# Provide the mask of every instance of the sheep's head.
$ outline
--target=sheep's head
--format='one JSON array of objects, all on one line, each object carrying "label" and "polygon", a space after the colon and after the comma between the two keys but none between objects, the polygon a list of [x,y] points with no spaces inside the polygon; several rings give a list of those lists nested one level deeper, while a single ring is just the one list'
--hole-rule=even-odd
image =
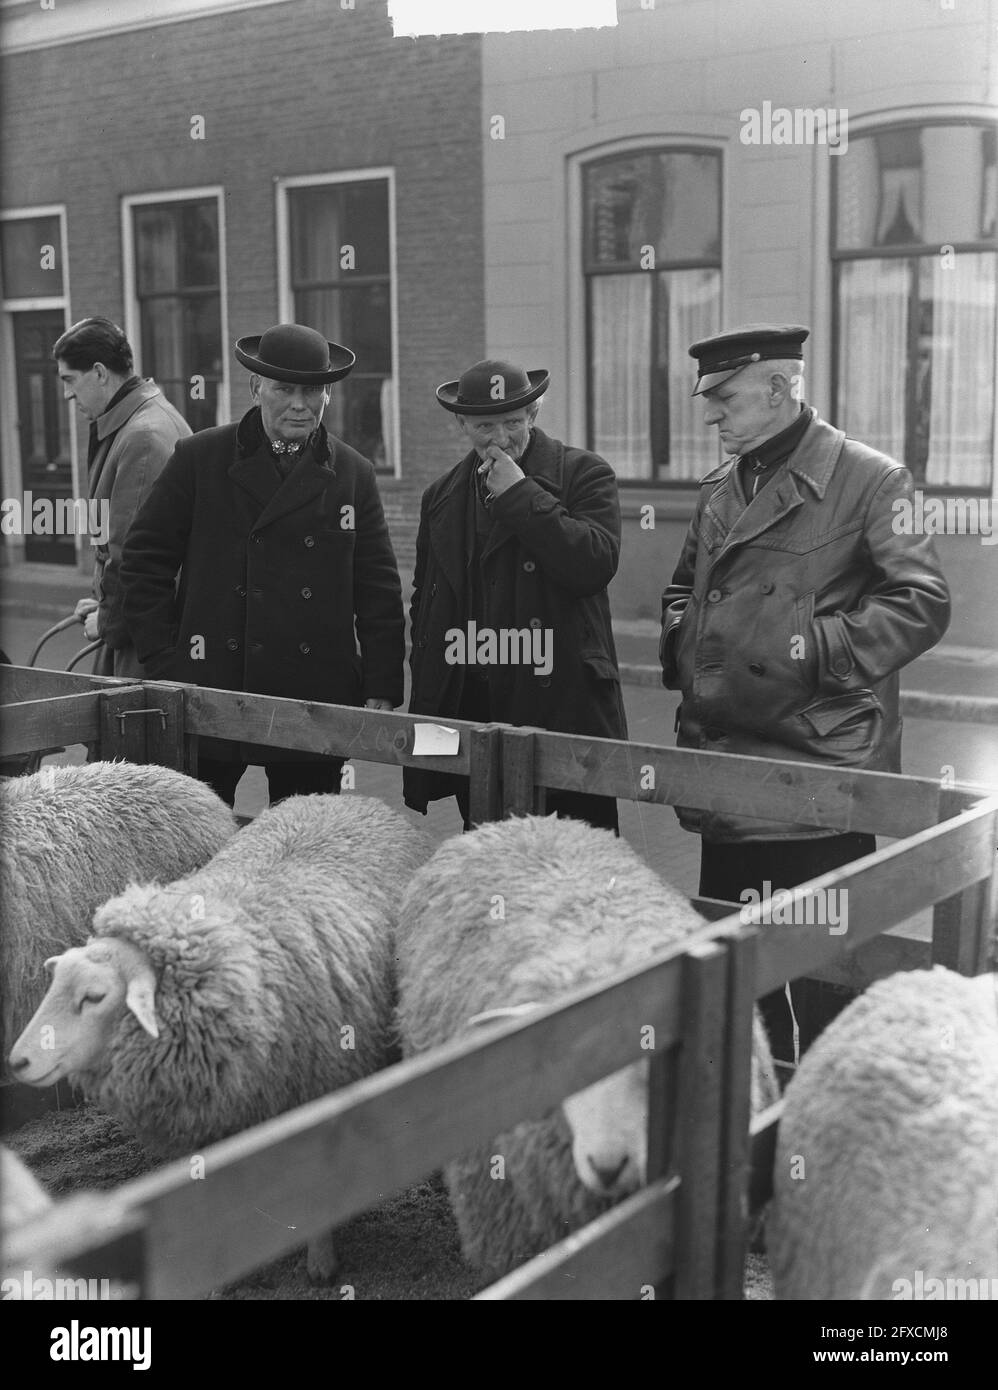
[{"label": "sheep's head", "polygon": [[149,1035],[159,1036],[154,1009],[156,978],[148,957],[130,942],[111,937],[92,939],[85,946],[71,949],[45,962],[52,971],[52,981],[44,999],[12,1050],[9,1063],[16,1079],[32,1086],[48,1086],[67,1076],[94,1071],[105,1055],[117,1024],[127,1011],[132,1013]]},{"label": "sheep's head", "polygon": [[[589,1190],[601,1197],[619,1200],[645,1184],[647,1172],[648,1060],[642,1059],[563,1099],[561,1108],[571,1134],[573,1163],[580,1182]],[[479,1026],[521,1018],[538,1008],[538,1004],[522,1004],[488,1011],[469,1019],[469,1026]]]}]

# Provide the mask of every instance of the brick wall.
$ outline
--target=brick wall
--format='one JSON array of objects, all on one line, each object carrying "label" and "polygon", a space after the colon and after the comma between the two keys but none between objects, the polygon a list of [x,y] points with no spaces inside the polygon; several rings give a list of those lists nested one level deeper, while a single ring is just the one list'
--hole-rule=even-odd
[{"label": "brick wall", "polygon": [[[124,319],[121,217],[122,195],[222,184],[225,196],[229,339],[262,331],[278,318],[274,178],[386,165],[395,169],[400,416],[403,478],[381,484],[404,579],[409,578],[420,490],[460,455],[432,389],[484,354],[480,83],[480,42],[476,37],[394,41],[383,5],[360,0],[352,12],[326,0],[297,0],[297,4],[265,7],[9,55],[0,60],[0,203],[5,209],[64,202],[67,209],[71,317],[97,312]],[[231,362],[231,413],[238,416],[247,404],[246,374]],[[205,117],[205,140],[190,139],[193,115]]]}]

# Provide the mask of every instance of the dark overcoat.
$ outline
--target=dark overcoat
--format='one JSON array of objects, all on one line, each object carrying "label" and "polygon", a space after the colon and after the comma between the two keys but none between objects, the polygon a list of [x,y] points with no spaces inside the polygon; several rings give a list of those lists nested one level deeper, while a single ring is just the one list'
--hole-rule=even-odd
[{"label": "dark overcoat", "polygon": [[[129,530],[120,567],[126,618],[137,652],[150,677],[219,688],[357,706],[370,697],[403,702],[404,617],[398,573],[371,462],[321,428],[282,483],[254,408],[238,424],[212,428],[180,441]],[[202,739],[199,747],[205,757],[236,758],[254,762],[300,760],[310,755]]]},{"label": "dark overcoat", "polygon": [[[682,691],[677,740],[680,747],[879,771],[900,772],[899,670],[940,640],[950,617],[949,592],[930,536],[908,533],[901,517],[914,498],[911,473],[894,460],[846,436],[810,412],[810,423],[793,453],[756,497],[748,501],[732,459],[706,476],[676,571],[663,596],[662,664],[664,685]],[[841,832],[823,823],[817,809],[809,825],[678,806],[681,824],[713,841],[816,838]]]},{"label": "dark overcoat", "polygon": [[[478,625],[494,629],[537,629],[549,635],[551,671],[544,675],[528,662],[487,667],[491,717],[511,724],[611,738],[626,738],[626,723],[612,631],[607,586],[617,570],[620,541],[620,513],[615,475],[608,464],[596,454],[567,446],[536,428],[520,465],[526,474],[493,502],[494,522],[481,557],[482,610]],[[410,712],[457,718],[467,667],[447,659],[456,650],[447,633],[466,628],[471,617],[469,495],[479,461],[474,450],[425,491],[422,500],[412,601],[412,685]],[[403,773],[405,804],[424,812],[428,802],[454,793],[455,785],[450,775],[406,767]]]}]

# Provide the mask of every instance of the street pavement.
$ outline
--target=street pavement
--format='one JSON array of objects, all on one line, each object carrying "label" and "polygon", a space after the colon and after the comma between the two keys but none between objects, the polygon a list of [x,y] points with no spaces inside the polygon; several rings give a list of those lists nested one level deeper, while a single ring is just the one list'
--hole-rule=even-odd
[{"label": "street pavement", "polygon": [[[903,765],[906,774],[998,788],[998,724],[922,718],[904,720]],[[618,653],[625,676],[624,693],[630,736],[635,742],[673,746],[677,695],[653,683],[657,658],[657,624],[646,622],[622,622],[614,625]],[[3,583],[0,599],[0,645],[15,664],[26,664],[37,640],[57,619],[71,612],[75,599],[86,591],[86,582],[72,574],[54,579],[49,573],[43,583]],[[680,829],[670,806],[621,802],[621,833],[649,865],[688,895],[697,892],[699,840]],[[911,665],[903,674],[903,689],[988,697],[998,696],[998,654],[980,648],[942,647]],[[355,790],[401,807],[401,769],[380,764],[358,764],[355,769]],[[406,810],[437,842],[461,830],[461,820],[453,799],[433,804],[426,819]],[[81,626],[48,641],[35,664],[62,670],[85,643]],[[236,811],[253,815],[266,804],[266,780],[262,769],[252,767],[243,779],[237,792]],[[85,750],[77,746],[51,761],[82,762]],[[88,657],[76,670],[88,672],[92,661]]]}]

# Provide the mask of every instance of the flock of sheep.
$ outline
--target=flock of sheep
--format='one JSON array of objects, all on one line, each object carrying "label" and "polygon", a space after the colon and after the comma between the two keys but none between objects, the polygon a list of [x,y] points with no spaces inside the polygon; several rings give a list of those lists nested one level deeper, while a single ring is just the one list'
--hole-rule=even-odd
[{"label": "flock of sheep", "polygon": [[[66,1078],[160,1159],[184,1155],[386,1067],[395,1060],[555,1001],[574,990],[648,962],[706,925],[690,904],[609,832],[550,816],[491,823],[433,849],[423,832],[378,800],[354,795],[292,797],[238,832],[231,811],[203,784],[169,769],[118,762],[41,770],[0,784],[3,1044],[15,1079],[39,1087]],[[972,980],[938,969],[897,975],[872,986],[832,1023],[808,1052],[785,1095],[767,1236],[777,1298],[890,1298],[912,1274],[998,1280],[998,995],[992,975]],[[637,1063],[570,1097],[545,1119],[522,1124],[448,1163],[444,1174],[465,1257],[485,1282],[505,1274],[633,1192],[646,1180],[647,1062]],[[4,1227],[32,1217],[48,1200],[14,1156],[4,1152]],[[753,1033],[752,1110],[757,1114],[780,1097],[759,1017]],[[330,1236],[309,1246],[308,1271],[314,1280],[331,1280],[337,1263]],[[490,1160],[504,1157],[501,1179]]]}]

